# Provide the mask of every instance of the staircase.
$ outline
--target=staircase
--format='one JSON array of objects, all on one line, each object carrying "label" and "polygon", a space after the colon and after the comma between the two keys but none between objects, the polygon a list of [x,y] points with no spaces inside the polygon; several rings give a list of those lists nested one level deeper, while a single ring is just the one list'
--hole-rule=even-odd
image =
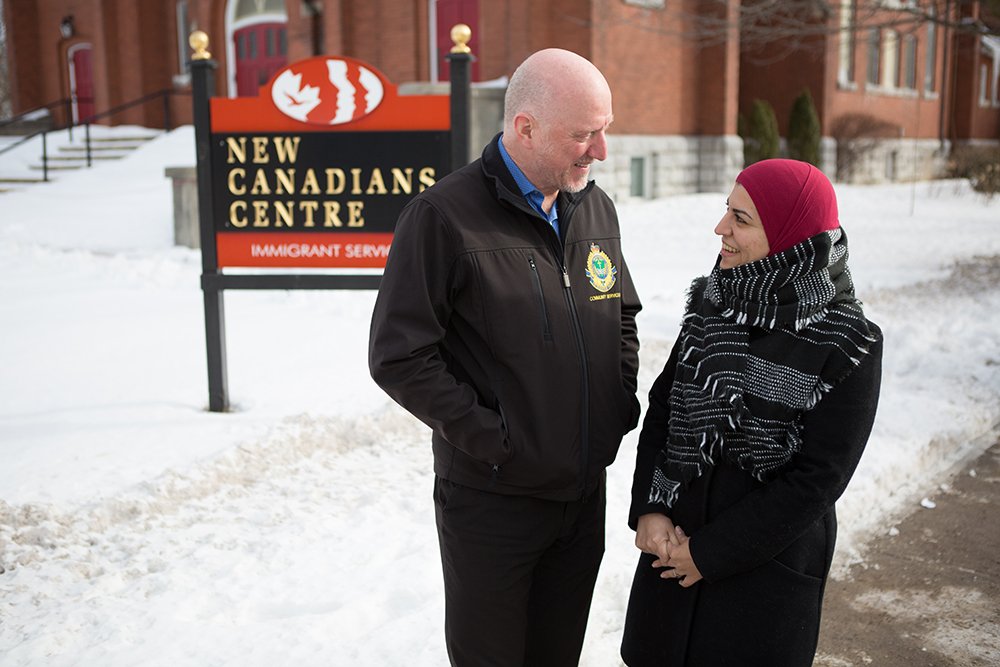
[{"label": "staircase", "polygon": [[[39,137],[18,148],[15,155],[7,154],[0,156],[0,193],[22,189],[43,182],[42,145]],[[162,133],[154,130],[139,132],[133,127],[120,129],[103,127],[94,129],[100,132],[99,136],[91,136],[89,141],[90,165],[97,166],[103,162],[121,159]],[[49,136],[47,147],[47,167],[49,180],[57,179],[60,173],[86,168],[88,148],[82,128],[76,128],[71,142],[66,131],[53,132]]]}]

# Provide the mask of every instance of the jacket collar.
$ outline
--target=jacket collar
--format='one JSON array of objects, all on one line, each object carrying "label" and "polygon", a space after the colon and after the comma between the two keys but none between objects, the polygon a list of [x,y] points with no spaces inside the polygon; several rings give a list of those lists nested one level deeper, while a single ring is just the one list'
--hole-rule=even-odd
[{"label": "jacket collar", "polygon": [[[536,217],[542,217],[525,200],[506,165],[498,148],[498,141],[503,133],[498,133],[484,148],[481,159],[481,166],[485,178],[494,182],[498,199],[506,202]],[[591,179],[584,189],[576,193],[560,192],[558,196],[558,203],[561,219],[580,203],[593,189],[595,182]]]}]

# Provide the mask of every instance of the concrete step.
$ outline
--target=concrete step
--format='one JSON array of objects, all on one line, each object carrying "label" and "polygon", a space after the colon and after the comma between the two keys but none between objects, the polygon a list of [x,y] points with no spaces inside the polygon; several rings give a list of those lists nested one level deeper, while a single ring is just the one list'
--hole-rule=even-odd
[{"label": "concrete step", "polygon": [[43,183],[44,180],[37,178],[9,177],[0,177],[0,186],[11,185],[21,185]]},{"label": "concrete step", "polygon": [[[50,156],[47,158],[50,163],[54,161],[65,162],[86,162],[86,155],[69,155],[63,156],[57,155],[55,156]],[[91,157],[92,160],[114,160],[121,159],[127,156],[129,153],[111,154],[101,153],[103,154],[93,154]]]},{"label": "concrete step", "polygon": [[[160,134],[100,136],[90,138],[90,154],[91,166],[123,158],[153,139],[157,138]],[[40,161],[26,166],[29,172],[41,172],[47,169],[50,181],[55,173],[80,170],[87,167],[87,147],[81,130],[80,135],[74,135],[75,141],[69,145],[58,146],[58,150],[51,150],[47,158],[47,167],[43,167]],[[0,178],[0,194],[45,181],[39,178]]]},{"label": "concrete step", "polygon": [[[136,149],[140,147],[139,145],[94,145],[93,142],[89,150],[93,153],[100,152],[119,152],[124,151],[128,152]],[[70,146],[59,146],[59,152],[85,154],[87,150],[86,146],[79,146],[74,145]]]},{"label": "concrete step", "polygon": [[[70,164],[48,165],[48,171],[63,171],[78,170],[86,167],[85,161],[80,163]],[[42,165],[36,165],[32,164],[28,168],[33,171],[43,171],[44,169]]]}]

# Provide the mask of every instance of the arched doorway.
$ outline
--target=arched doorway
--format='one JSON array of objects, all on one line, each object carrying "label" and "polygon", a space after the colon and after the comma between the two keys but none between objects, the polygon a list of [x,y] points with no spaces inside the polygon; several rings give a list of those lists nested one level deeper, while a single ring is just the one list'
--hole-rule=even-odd
[{"label": "arched doorway", "polygon": [[227,55],[229,64],[229,96],[256,96],[260,86],[268,81],[271,76],[287,64],[287,19],[284,0],[229,0],[227,7],[227,33],[231,36],[227,41]]},{"label": "arched doorway", "polygon": [[92,68],[92,45],[88,43],[78,43],[69,48],[67,54],[69,93],[72,104],[73,124],[82,122],[93,116],[96,110],[94,99],[94,86]]}]

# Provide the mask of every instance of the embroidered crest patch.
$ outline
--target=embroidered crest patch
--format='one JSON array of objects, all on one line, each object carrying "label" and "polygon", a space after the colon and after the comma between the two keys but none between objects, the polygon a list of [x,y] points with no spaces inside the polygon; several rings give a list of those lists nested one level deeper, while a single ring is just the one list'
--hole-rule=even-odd
[{"label": "embroidered crest patch", "polygon": [[587,258],[585,272],[591,285],[600,292],[606,293],[613,287],[616,281],[617,270],[606,253],[602,251],[598,245],[592,243],[590,246],[590,252]]}]

